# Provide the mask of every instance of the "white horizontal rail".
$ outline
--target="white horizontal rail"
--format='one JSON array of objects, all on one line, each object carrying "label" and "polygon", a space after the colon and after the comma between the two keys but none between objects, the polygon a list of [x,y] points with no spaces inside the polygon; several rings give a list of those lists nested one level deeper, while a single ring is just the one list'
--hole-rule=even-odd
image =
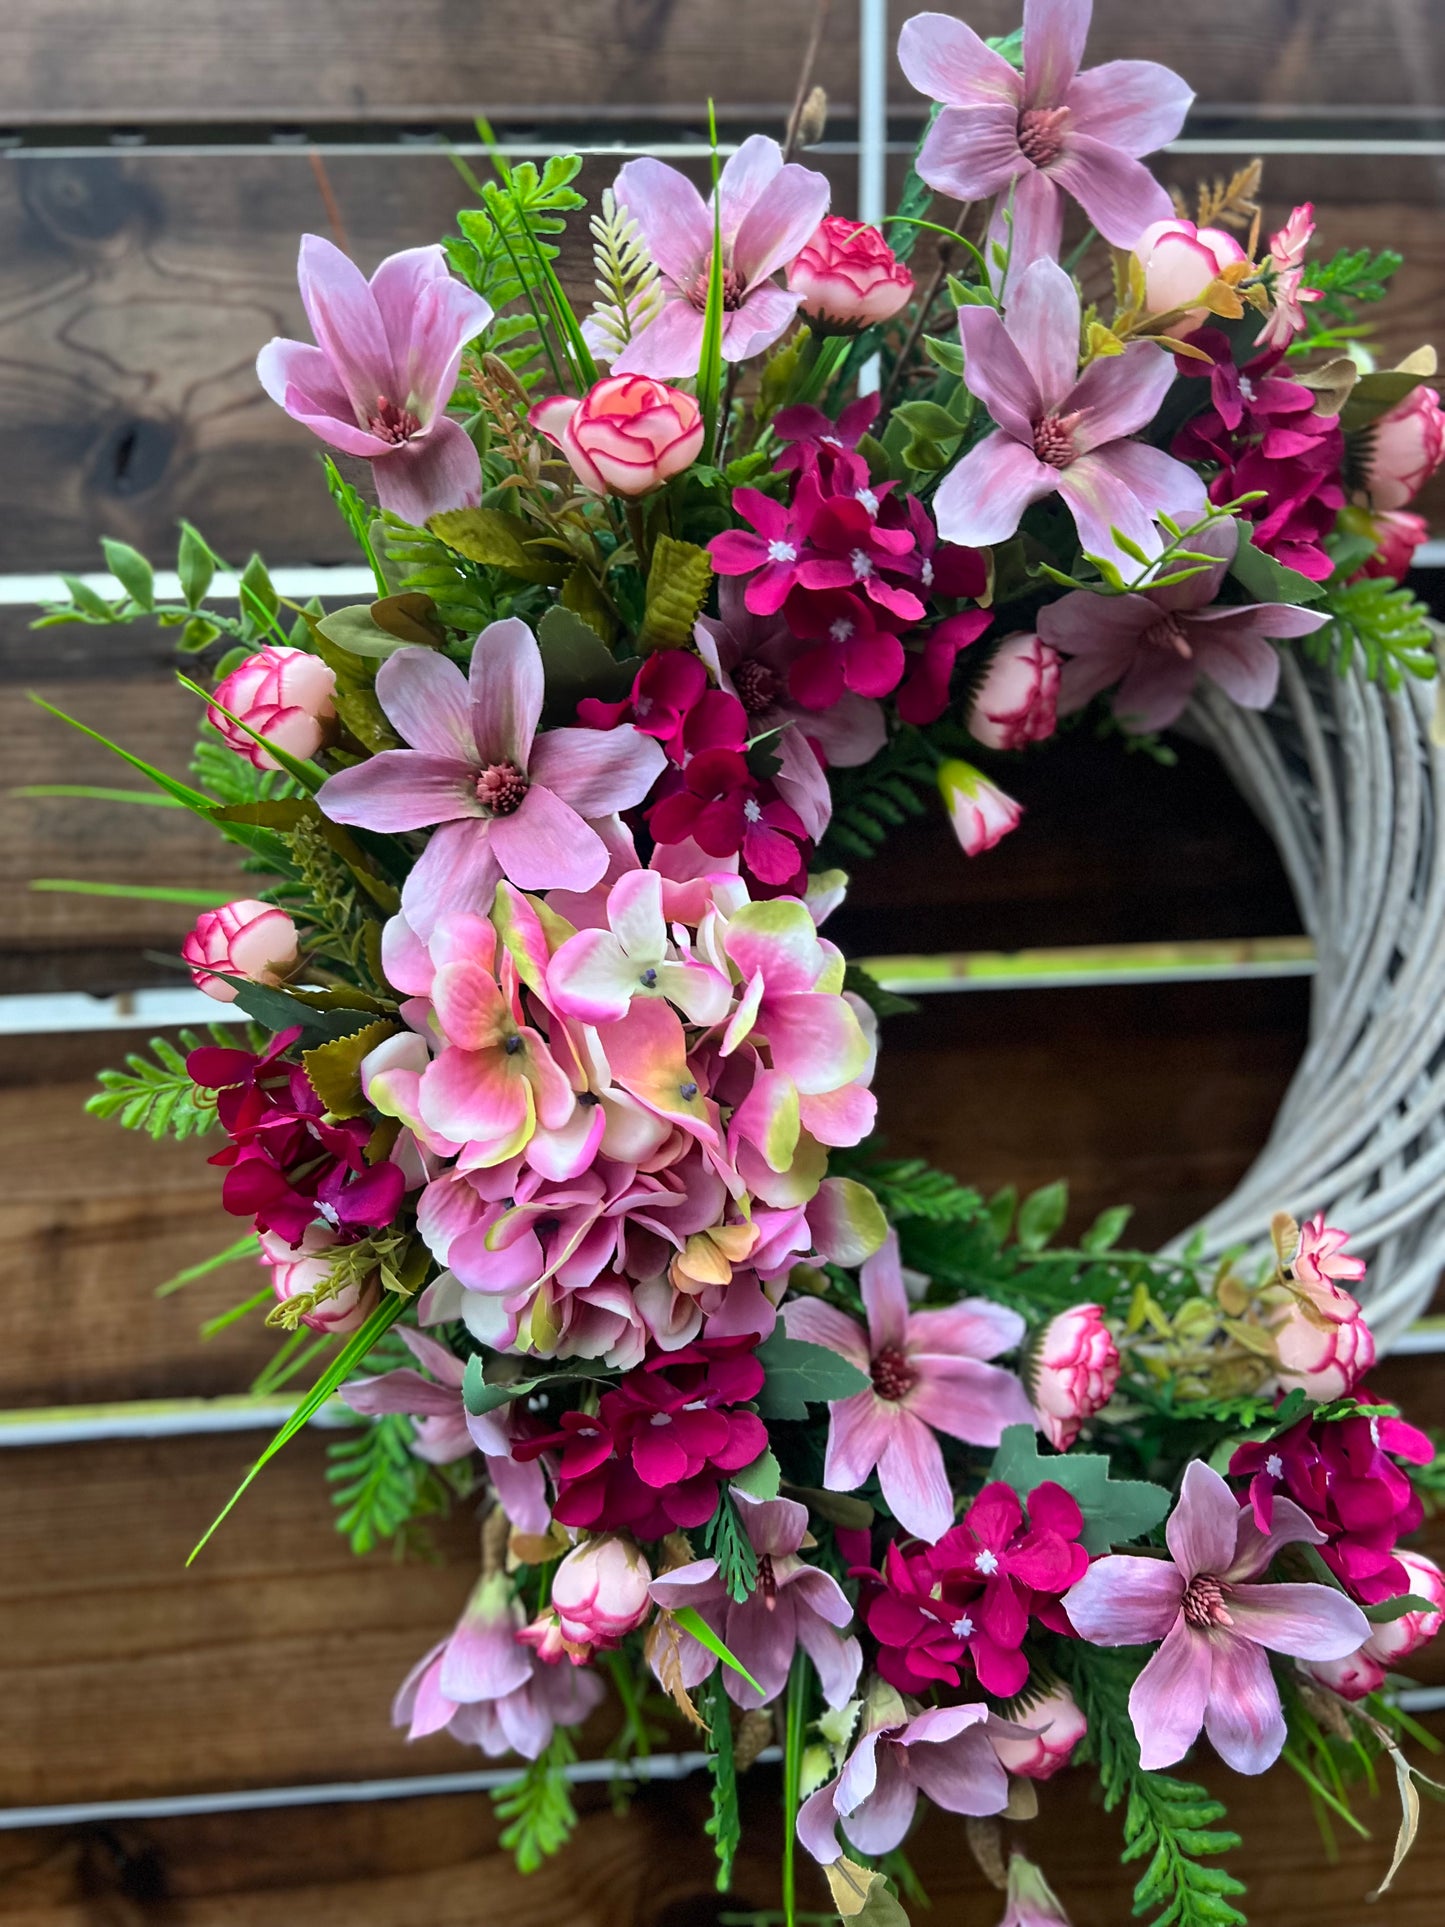
[{"label": "white horizontal rail", "polygon": [[[374,601],[376,594],[375,577],[369,567],[356,565],[280,566],[268,572],[279,595],[302,603],[314,596],[323,598],[360,597]],[[0,575],[0,606],[32,606],[69,601],[69,592],[59,573]],[[110,601],[126,593],[117,578],[104,571],[80,573],[77,580]],[[157,571],[154,580],[155,599],[161,603],[181,603],[185,599],[175,571]],[[208,590],[207,600],[223,601],[239,599],[239,576],[234,572],[217,572]]]}]

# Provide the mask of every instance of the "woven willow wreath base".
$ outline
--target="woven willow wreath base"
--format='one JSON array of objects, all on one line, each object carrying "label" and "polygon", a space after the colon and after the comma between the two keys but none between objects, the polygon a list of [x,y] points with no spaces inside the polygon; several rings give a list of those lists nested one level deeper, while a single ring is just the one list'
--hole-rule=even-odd
[{"label": "woven willow wreath base", "polygon": [[1170,1249],[1202,1231],[1209,1256],[1246,1241],[1263,1256],[1261,1228],[1280,1207],[1350,1225],[1353,1248],[1370,1263],[1360,1294],[1382,1351],[1429,1305],[1445,1256],[1445,751],[1434,737],[1434,687],[1409,680],[1395,693],[1366,680],[1357,664],[1341,676],[1284,654],[1280,699],[1264,714],[1240,709],[1206,685],[1189,712],[1190,731],[1212,747],[1276,843],[1317,957],[1308,1044],[1264,1149],[1234,1192]]}]

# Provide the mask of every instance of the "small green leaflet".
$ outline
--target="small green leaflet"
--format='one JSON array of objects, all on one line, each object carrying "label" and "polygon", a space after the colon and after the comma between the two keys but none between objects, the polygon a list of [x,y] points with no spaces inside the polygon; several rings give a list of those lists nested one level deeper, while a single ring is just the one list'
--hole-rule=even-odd
[{"label": "small green leaflet", "polygon": [[1025,1423],[1006,1427],[989,1475],[1010,1485],[1024,1501],[1035,1488],[1048,1481],[1060,1485],[1074,1497],[1084,1516],[1082,1543],[1091,1554],[1106,1553],[1113,1545],[1137,1539],[1158,1524],[1170,1509],[1172,1495],[1163,1487],[1144,1481],[1118,1481],[1111,1478],[1106,1455],[1070,1453],[1044,1458],[1039,1454],[1036,1434]]},{"label": "small green leaflet", "polygon": [[1286,567],[1254,545],[1250,524],[1240,520],[1238,548],[1228,570],[1257,601],[1303,604],[1317,599],[1324,593],[1324,585]]},{"label": "small green leaflet", "polygon": [[766,1372],[766,1380],[757,1400],[759,1411],[765,1418],[806,1420],[808,1403],[828,1403],[844,1399],[867,1388],[869,1380],[866,1374],[830,1349],[786,1336],[780,1325],[755,1354]]},{"label": "small green leaflet", "polygon": [[672,1617],[680,1627],[716,1656],[721,1662],[735,1672],[758,1692],[763,1692],[757,1681],[736,1658],[722,1640],[692,1606],[686,1606],[673,1610]]},{"label": "small green leaflet", "polygon": [[777,1460],[770,1448],[765,1448],[756,1460],[740,1471],[731,1475],[730,1484],[754,1499],[765,1501],[777,1498],[780,1486],[780,1468]]},{"label": "small green leaflet", "polygon": [[546,1385],[603,1378],[610,1375],[606,1367],[579,1362],[564,1370],[552,1371],[530,1378],[501,1383],[487,1382],[484,1377],[482,1357],[473,1354],[464,1368],[463,1395],[465,1408],[471,1416],[481,1416]]}]

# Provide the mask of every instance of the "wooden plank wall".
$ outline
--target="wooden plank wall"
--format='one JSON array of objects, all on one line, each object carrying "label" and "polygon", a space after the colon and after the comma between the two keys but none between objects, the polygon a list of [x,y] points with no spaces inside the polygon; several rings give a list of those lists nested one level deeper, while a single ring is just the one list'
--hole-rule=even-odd
[{"label": "wooden plank wall", "polygon": [[[0,573],[92,568],[101,533],[165,554],[182,511],[230,558],[259,547],[274,565],[351,561],[319,483],[313,442],[258,394],[251,365],[264,338],[301,328],[292,272],[297,231],[328,219],[306,132],[325,141],[325,180],[359,260],[436,237],[460,201],[455,173],[434,147],[380,145],[485,111],[513,138],[696,138],[710,91],[727,120],[779,127],[813,11],[798,0],[6,0],[0,11],[0,167]],[[353,1560],[329,1526],[319,1437],[305,1438],[273,1469],[189,1575],[183,1555],[249,1458],[249,1440],[226,1437],[13,1451],[0,1456],[1,1808],[449,1771],[477,1763],[442,1739],[407,1751],[385,1723],[393,1683],[457,1610],[475,1557],[471,1520],[449,1523],[436,1566]],[[986,1184],[1072,1179],[1078,1216],[1132,1197],[1141,1240],[1164,1238],[1231,1186],[1262,1140],[1306,1033],[1306,987],[1282,983],[946,996],[888,1027],[878,1081],[891,1142]],[[583,1927],[688,1927],[717,1919],[695,1786],[654,1785],[621,1822],[591,1794],[574,1854],[529,1882],[510,1871],[484,1800],[451,1798],[0,1832],[0,1921],[42,1927],[161,1921],[184,1927],[563,1921]],[[240,1391],[269,1348],[247,1325],[201,1345],[195,1327],[242,1294],[246,1274],[221,1275],[163,1302],[151,1286],[234,1236],[197,1148],[149,1145],[81,1116],[83,1096],[117,1039],[14,1038],[0,1059],[0,1263],[7,1341],[0,1351],[0,1409]],[[1175,771],[1076,737],[1009,773],[1029,815],[992,857],[965,865],[937,823],[910,830],[857,885],[837,934],[855,952],[1286,933],[1299,927],[1275,854],[1209,757],[1186,746]],[[1217,0],[1156,10],[1098,0],[1091,58],[1149,54],[1191,76],[1201,139],[1416,139],[1442,104],[1443,0]],[[34,874],[225,885],[229,863],[184,817],[0,801],[0,992],[115,989],[156,980],[141,951],[175,947],[185,914],[27,892]],[[33,689],[181,771],[195,722],[159,635],[27,630],[27,611],[0,604],[0,727],[5,785],[113,779],[105,760],[24,702]],[[1324,245],[1399,245],[1411,256],[1383,331],[1390,352],[1410,350],[1445,318],[1441,161],[1433,155],[1292,152],[1267,163],[1267,214],[1313,198]],[[1274,1780],[1225,1792],[1248,1820],[1257,1927],[1353,1927],[1388,1855],[1389,1812],[1336,1875],[1321,1875],[1303,1799]],[[1052,1788],[1039,1844],[1083,1927],[1117,1923],[1128,1910],[1112,1840],[1081,1783]],[[845,208],[855,179],[857,7],[835,0],[819,73],[835,103],[834,145],[821,159]],[[931,1822],[917,1856],[943,1919],[996,1917],[949,1823]],[[1428,1838],[1380,1919],[1388,1927],[1434,1927],[1445,1866],[1445,1828]],[[738,1904],[767,1905],[775,1890],[777,1784],[759,1771]],[[1380,1377],[1420,1414],[1445,1422],[1438,1363],[1396,1361]],[[1238,164],[1223,146],[1162,163],[1179,184]],[[977,0],[961,10],[986,33],[1016,24],[1016,0]],[[905,140],[918,110],[893,72],[894,137]],[[574,287],[588,276],[575,236],[563,265]],[[605,185],[612,163],[593,160],[584,184]]]}]

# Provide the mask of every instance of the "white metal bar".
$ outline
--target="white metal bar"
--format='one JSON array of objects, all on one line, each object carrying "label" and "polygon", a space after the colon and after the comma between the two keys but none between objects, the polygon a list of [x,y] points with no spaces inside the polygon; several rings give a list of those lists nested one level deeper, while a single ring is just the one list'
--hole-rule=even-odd
[{"label": "white metal bar", "polygon": [[[523,1766],[520,1762],[507,1766],[451,1773],[308,1785],[0,1809],[0,1832],[48,1826],[72,1826],[129,1820],[153,1820],[239,1812],[486,1792],[517,1780]],[[681,1779],[706,1766],[708,1756],[700,1751],[677,1754],[662,1754],[624,1763],[605,1760],[578,1761],[565,1769],[565,1779],[574,1784]],[[781,1749],[771,1746],[758,1755],[759,1763],[773,1763],[782,1758]]]},{"label": "white metal bar", "polygon": [[232,1004],[223,1004],[193,988],[134,990],[101,999],[84,993],[27,993],[0,997],[0,1037],[108,1031],[131,1031],[213,1023],[244,1023],[246,1014]]},{"label": "white metal bar", "polygon": [[[316,595],[323,598],[362,597],[371,602],[376,596],[376,581],[369,567],[350,565],[281,567],[270,571],[272,583],[282,597],[303,602]],[[59,574],[0,574],[0,605],[32,605],[69,601],[69,593]],[[184,601],[177,573],[157,570],[154,581],[156,601],[176,603]],[[78,579],[104,597],[114,600],[124,593],[122,586],[109,572],[82,573]],[[233,572],[217,572],[208,593],[208,599],[222,601],[239,599],[239,577]]]},{"label": "white metal bar", "polygon": [[[0,1412],[0,1449],[220,1434],[250,1430],[275,1430],[291,1417],[299,1400],[257,1398],[243,1395],[228,1398],[139,1401],[123,1404]],[[356,1423],[356,1415],[338,1400],[330,1400],[314,1416],[312,1423],[328,1428]]]},{"label": "white metal bar", "polygon": [[[887,98],[889,38],[887,0],[860,0],[858,188],[858,216],[863,221],[879,227],[887,212],[887,168],[890,151],[887,126]],[[881,385],[881,362],[876,355],[869,358],[858,371],[859,394],[876,393]]]}]

